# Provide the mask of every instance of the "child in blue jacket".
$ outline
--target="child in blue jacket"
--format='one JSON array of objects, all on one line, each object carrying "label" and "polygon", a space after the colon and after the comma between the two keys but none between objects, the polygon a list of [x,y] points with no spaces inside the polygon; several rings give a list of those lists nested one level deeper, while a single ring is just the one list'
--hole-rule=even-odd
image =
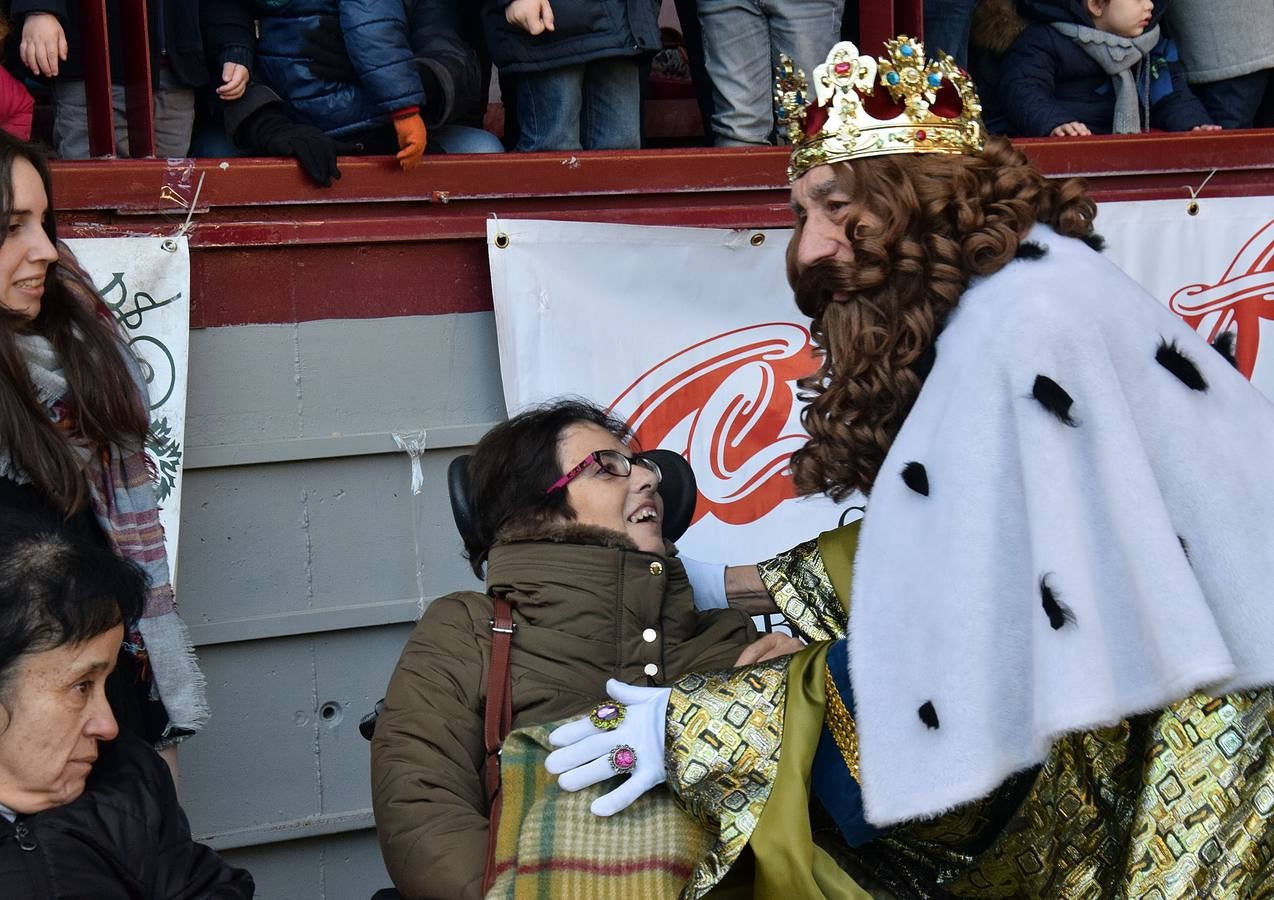
[{"label": "child in blue jacket", "polygon": [[[257,0],[260,28],[255,71],[261,82],[281,97],[291,114],[361,153],[395,152],[403,170],[410,170],[420,163],[428,140],[450,152],[493,152],[503,149],[493,134],[449,123],[458,103],[468,103],[481,81],[476,54],[460,35],[462,8],[451,0]],[[347,70],[318,72],[314,58],[315,34],[326,34],[348,60]]]},{"label": "child in blue jacket", "polygon": [[1019,0],[1019,10],[1037,23],[1027,27],[1005,54],[1000,91],[1015,135],[1032,136],[1137,133],[1151,127],[1171,131],[1202,131],[1219,129],[1187,84],[1174,42],[1161,38],[1158,24],[1168,0]]}]

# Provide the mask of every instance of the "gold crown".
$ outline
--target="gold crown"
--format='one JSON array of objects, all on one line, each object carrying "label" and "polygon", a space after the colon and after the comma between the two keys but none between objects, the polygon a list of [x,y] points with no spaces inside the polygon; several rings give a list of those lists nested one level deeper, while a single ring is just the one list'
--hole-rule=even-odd
[{"label": "gold crown", "polygon": [[788,167],[789,184],[814,166],[873,156],[900,153],[976,154],[983,149],[985,138],[980,102],[969,76],[944,52],[937,61],[925,61],[922,43],[904,36],[885,42],[887,57],[861,56],[852,42],[834,44],[825,62],[813,69],[814,97],[809,99],[806,77],[785,54],[780,56],[776,82],[775,102],[793,148]]}]

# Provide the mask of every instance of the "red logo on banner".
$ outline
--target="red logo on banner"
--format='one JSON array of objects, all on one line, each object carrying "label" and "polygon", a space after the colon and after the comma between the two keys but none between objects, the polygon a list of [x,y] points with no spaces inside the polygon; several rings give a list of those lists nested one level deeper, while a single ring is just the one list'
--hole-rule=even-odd
[{"label": "red logo on banner", "polygon": [[1210,341],[1227,330],[1235,331],[1236,357],[1239,369],[1248,379],[1252,377],[1259,349],[1260,319],[1274,319],[1274,219],[1246,242],[1217,283],[1189,285],[1176,291],[1169,300],[1169,308]]},{"label": "red logo on banner", "polygon": [[789,457],[806,439],[796,415],[796,381],[817,369],[817,358],[807,329],[790,323],[767,323],[734,330],[690,346],[650,368],[616,398],[610,408],[631,425],[640,447],[674,449],[687,457],[696,473],[699,491],[694,522],[710,512],[726,524],[740,525],[757,521],[794,494],[787,468]]}]

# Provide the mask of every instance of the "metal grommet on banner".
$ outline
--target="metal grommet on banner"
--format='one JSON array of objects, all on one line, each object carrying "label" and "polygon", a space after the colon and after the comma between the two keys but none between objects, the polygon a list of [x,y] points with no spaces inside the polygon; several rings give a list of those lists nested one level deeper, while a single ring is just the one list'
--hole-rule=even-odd
[{"label": "metal grommet on banner", "polygon": [[1214,175],[1216,174],[1217,170],[1213,169],[1196,190],[1188,185],[1185,187],[1189,193],[1191,198],[1186,205],[1186,213],[1191,216],[1197,216],[1200,210],[1199,198],[1203,190]]},{"label": "metal grommet on banner", "polygon": [[750,239],[751,245],[759,247],[765,243],[765,237],[764,233],[758,232],[752,235]]},{"label": "metal grommet on banner", "polygon": [[504,249],[508,247],[510,243],[510,239],[508,234],[503,232],[498,232],[494,237],[494,244],[499,249]]},{"label": "metal grommet on banner", "polygon": [[186,206],[187,214],[185,221],[173,236],[164,239],[161,243],[161,249],[170,253],[176,253],[179,248],[177,239],[189,233],[192,227],[192,221],[206,173],[201,173],[195,189],[194,196],[188,204],[170,187],[166,185],[161,191],[161,197]]}]

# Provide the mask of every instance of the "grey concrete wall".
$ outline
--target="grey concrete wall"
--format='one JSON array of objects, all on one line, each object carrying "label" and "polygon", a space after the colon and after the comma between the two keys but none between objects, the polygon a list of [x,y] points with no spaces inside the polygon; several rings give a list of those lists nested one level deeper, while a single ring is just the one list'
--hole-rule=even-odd
[{"label": "grey concrete wall", "polygon": [[[388,885],[372,829],[368,783],[368,745],[357,732],[357,721],[380,698],[418,609],[417,545],[424,599],[478,584],[462,558],[446,495],[445,466],[504,415],[493,318],[485,313],[209,329],[192,333],[185,480],[177,587],[182,613],[192,629],[208,681],[214,717],[206,731],[183,746],[181,792],[195,834],[253,872],[263,900],[361,899]],[[394,447],[391,432],[426,430],[422,494],[411,496],[409,457]]]}]

